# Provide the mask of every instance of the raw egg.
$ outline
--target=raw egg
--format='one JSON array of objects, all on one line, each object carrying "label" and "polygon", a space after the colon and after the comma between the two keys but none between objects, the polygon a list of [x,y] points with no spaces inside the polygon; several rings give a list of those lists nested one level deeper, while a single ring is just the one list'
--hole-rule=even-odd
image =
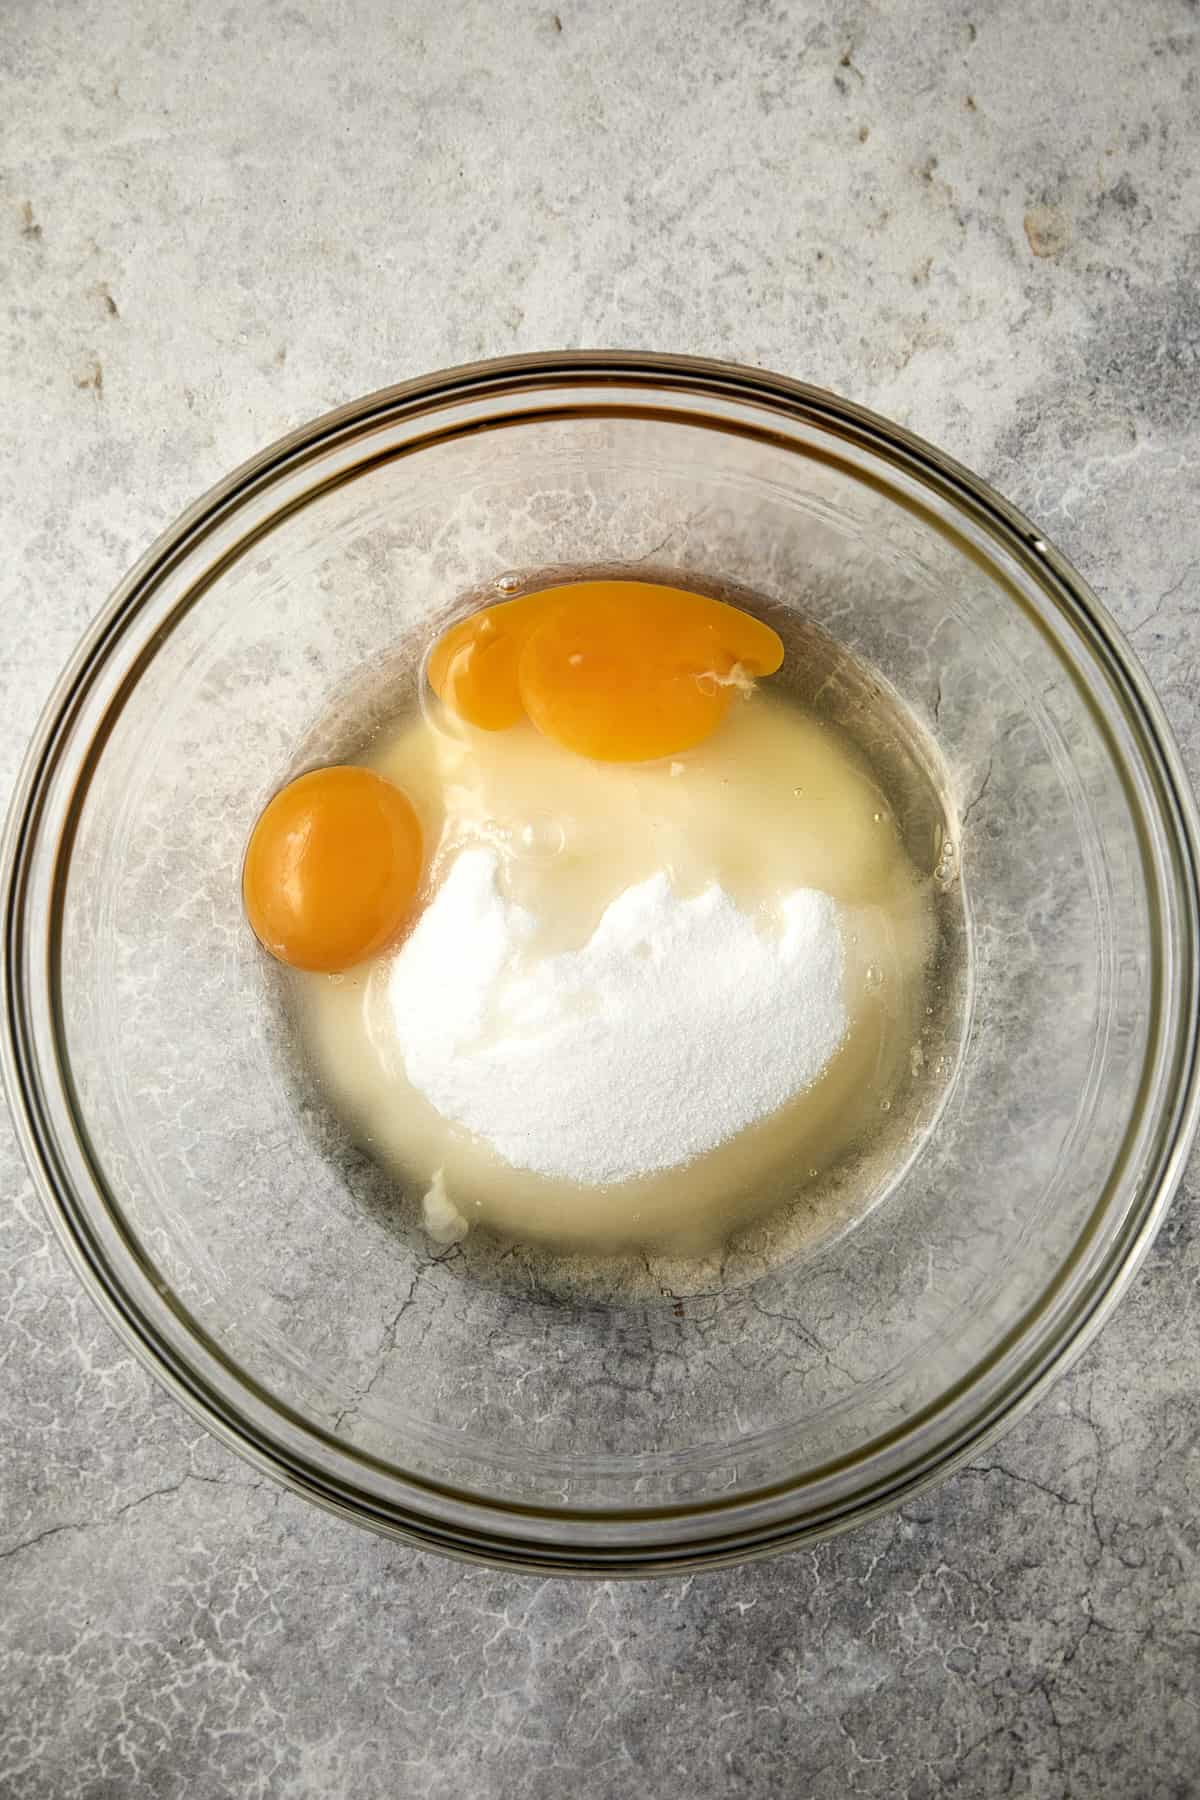
[{"label": "raw egg", "polygon": [[367,768],[338,764],[303,775],[277,793],[257,821],[247,849],[242,878],[244,904],[249,924],[264,947],[281,962],[309,971],[340,972],[378,953],[398,934],[412,911],[422,871],[422,834],[415,810],[400,788]]},{"label": "raw egg", "polygon": [[518,723],[525,714],[518,681],[518,661],[530,631],[544,614],[542,592],[486,608],[455,624],[437,640],[428,660],[427,676],[434,691],[462,720],[489,731],[506,729]]},{"label": "raw egg", "polygon": [[434,691],[465,720],[491,730],[504,729],[527,716],[539,731],[578,754],[602,761],[645,761],[676,754],[706,739],[725,718],[736,690],[780,667],[784,647],[774,631],[738,608],[677,588],[631,581],[591,581],[556,587],[491,607],[452,627],[435,645],[427,668]]}]

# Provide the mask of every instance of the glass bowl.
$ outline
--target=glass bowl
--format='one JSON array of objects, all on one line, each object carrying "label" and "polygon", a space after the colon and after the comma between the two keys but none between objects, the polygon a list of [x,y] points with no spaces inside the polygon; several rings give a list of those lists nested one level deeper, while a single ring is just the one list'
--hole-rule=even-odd
[{"label": "glass bowl", "polygon": [[[771,375],[674,357],[576,353],[477,364],[374,395],[305,427],[236,472],[189,511],[124,580],[58,683],[19,781],[6,843],[5,1077],[24,1150],[55,1225],[85,1283],[145,1363],[224,1440],[295,1489],[351,1519],[451,1553],[553,1572],[647,1574],[736,1559],[847,1527],[943,1475],[1017,1414],[1095,1331],[1148,1245],[1178,1178],[1197,1111],[1197,840],[1195,808],[1157,701],[1111,621],[1064,559],[985,485],[912,436],[832,396]],[[265,799],[382,657],[403,689],[431,620],[515,570],[613,568],[754,591],[768,607],[821,629],[927,726],[951,774],[952,834],[972,950],[958,1039],[927,1124],[856,1227],[743,1280],[616,1301],[565,1297],[529,1275],[484,1280],[411,1228],[386,1183],[289,1067],[286,1022],[240,912],[238,870],[248,831]]]}]

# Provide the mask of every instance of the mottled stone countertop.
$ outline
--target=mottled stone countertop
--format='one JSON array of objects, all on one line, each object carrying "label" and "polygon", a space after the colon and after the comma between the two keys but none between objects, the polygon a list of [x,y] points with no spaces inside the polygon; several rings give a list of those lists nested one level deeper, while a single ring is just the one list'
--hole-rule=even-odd
[{"label": "mottled stone countertop", "polygon": [[[2,310],[0,749],[6,786],[58,667],[120,574],[187,502],[254,450],[305,419],[373,387],[472,357],[567,345],[671,348],[764,365],[827,385],[909,425],[997,483],[1073,557],[1132,637],[1163,698],[1194,776],[1200,772],[1200,21],[1194,0],[840,0],[482,1],[174,7],[165,0],[22,0],[0,16],[0,298]],[[1112,1796],[1164,1800],[1200,1793],[1200,1250],[1196,1161],[1139,1279],[1098,1342],[1029,1416],[978,1463],[892,1518],[775,1562],[670,1584],[577,1585],[477,1571],[356,1532],[268,1484],[205,1435],[131,1360],[68,1273],[5,1131],[0,1229],[0,1794],[31,1800],[244,1797],[768,1796]]]}]

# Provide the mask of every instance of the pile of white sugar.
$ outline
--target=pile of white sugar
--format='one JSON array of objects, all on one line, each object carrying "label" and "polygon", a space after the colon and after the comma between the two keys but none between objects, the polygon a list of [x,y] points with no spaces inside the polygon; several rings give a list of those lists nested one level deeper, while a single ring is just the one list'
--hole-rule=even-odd
[{"label": "pile of white sugar", "polygon": [[844,1038],[843,947],[837,908],[828,894],[797,888],[783,897],[776,931],[758,926],[716,885],[692,898],[677,898],[663,873],[627,890],[609,905],[589,941],[579,950],[541,957],[531,954],[537,920],[500,892],[498,858],[486,849],[462,851],[387,974],[389,1022],[409,1080],[443,1116],[484,1140],[515,1168],[585,1184],[616,1183],[685,1164],[777,1109],[818,1077]]}]

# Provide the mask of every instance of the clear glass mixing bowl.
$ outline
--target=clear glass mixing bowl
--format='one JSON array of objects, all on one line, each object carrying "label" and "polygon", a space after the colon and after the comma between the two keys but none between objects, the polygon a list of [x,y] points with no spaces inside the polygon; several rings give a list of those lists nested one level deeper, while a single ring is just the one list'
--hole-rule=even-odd
[{"label": "clear glass mixing bowl", "polygon": [[[1177,1178],[1197,1111],[1197,843],[1194,807],[1162,714],[1127,647],[1082,581],[1013,508],[926,445],[843,401],[770,375],[676,358],[578,353],[476,365],[382,393],[314,422],[235,473],[184,516],[123,583],[60,680],[22,775],[6,839],[6,1081],[25,1151],[56,1226],[87,1285],[146,1363],[225,1440],[296,1489],[357,1521],[490,1561],[576,1572],[654,1572],[737,1558],[845,1527],[943,1474],[1019,1411],[1106,1315],[1152,1236]],[[531,1284],[472,1281],[455,1258],[396,1226],[381,1180],[288,1071],[281,1020],[239,906],[239,860],[254,816],[347,681],[506,570],[627,565],[751,589],[785,613],[798,609],[888,682],[935,736],[954,780],[962,879],[972,922],[972,993],[956,1072],[937,1121],[882,1203],[852,1231],[740,1287],[621,1305],[570,1303]]]}]

